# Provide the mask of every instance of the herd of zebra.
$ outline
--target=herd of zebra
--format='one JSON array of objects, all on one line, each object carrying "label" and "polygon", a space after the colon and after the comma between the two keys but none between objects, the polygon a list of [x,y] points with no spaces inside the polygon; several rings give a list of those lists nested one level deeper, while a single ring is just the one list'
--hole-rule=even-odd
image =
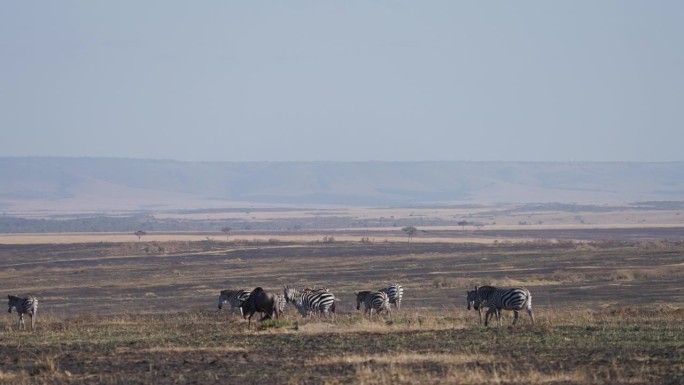
[{"label": "herd of zebra", "polygon": [[[218,303],[219,310],[226,304],[239,309],[242,316],[248,319],[248,327],[251,327],[251,318],[257,312],[263,314],[261,320],[281,318],[287,303],[292,303],[303,317],[323,316],[327,319],[335,316],[336,298],[327,288],[316,289],[312,288],[298,289],[284,285],[283,293],[269,293],[258,287],[253,290],[225,290],[220,292]],[[472,308],[478,311],[482,324],[482,309],[486,307],[485,326],[488,326],[490,318],[496,315],[500,325],[501,322],[501,310],[512,310],[514,314],[513,326],[519,318],[519,311],[526,310],[533,325],[535,322],[532,307],[532,296],[528,289],[522,288],[499,288],[491,286],[476,286],[474,290],[466,292],[467,310]],[[394,304],[397,310],[400,308],[404,290],[402,286],[396,283],[375,291],[367,290],[355,292],[356,298],[356,309],[360,310],[361,303],[365,308],[365,313],[372,319],[374,310],[378,313],[384,311],[391,317],[390,305]],[[35,296],[21,297],[8,295],[9,312],[16,308],[19,318],[19,329],[25,329],[24,313],[31,317],[31,330],[35,328],[38,300]]]},{"label": "herd of zebra", "polygon": [[[263,314],[262,320],[282,317],[287,302],[293,304],[303,317],[311,317],[320,316],[334,319],[336,306],[336,297],[326,288],[309,288],[299,289],[284,285],[282,293],[266,293],[260,286],[251,291],[245,289],[235,290],[224,290],[220,292],[218,303],[219,310],[226,304],[239,309],[242,316],[249,319],[249,324],[254,313],[259,312]],[[391,316],[390,304],[394,304],[396,308],[400,308],[403,295],[403,287],[398,284],[393,284],[375,291],[368,290],[356,292],[357,310],[364,304],[366,313],[372,319],[374,310],[378,313],[384,311]]]},{"label": "herd of zebra", "polygon": [[[303,317],[313,317],[317,315],[334,318],[336,297],[326,288],[317,289],[313,288],[296,289],[284,284],[283,293],[269,294],[259,287],[251,291],[245,289],[235,290],[225,290],[220,292],[218,303],[219,310],[227,303],[233,308],[238,308],[243,317],[249,317],[249,326],[253,313],[258,312],[263,313],[262,320],[281,317],[287,303],[292,303]],[[514,314],[513,326],[517,322],[520,310],[526,310],[530,317],[533,325],[535,322],[532,307],[532,296],[528,289],[522,288],[499,288],[491,286],[476,287],[473,291],[467,291],[466,299],[468,311],[472,308],[478,311],[480,323],[482,323],[482,308],[488,309],[485,315],[485,326],[489,325],[489,320],[496,314],[499,325],[501,323],[501,310],[512,310]],[[375,310],[378,314],[383,311],[391,316],[391,304],[394,304],[397,310],[400,308],[404,290],[402,286],[396,283],[375,291],[367,290],[355,292],[357,311],[363,303],[367,315],[372,319]],[[259,292],[260,299],[253,299],[254,292]]]}]

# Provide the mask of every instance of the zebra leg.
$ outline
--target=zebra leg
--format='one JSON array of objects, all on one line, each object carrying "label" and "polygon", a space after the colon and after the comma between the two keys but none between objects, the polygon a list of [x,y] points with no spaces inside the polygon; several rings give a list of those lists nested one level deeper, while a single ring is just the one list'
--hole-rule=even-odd
[{"label": "zebra leg", "polygon": [[528,308],[527,311],[530,316],[533,326],[535,323],[535,321],[532,309],[530,308]]},{"label": "zebra leg", "polygon": [[529,314],[533,325],[535,324],[535,322],[531,304],[532,298],[532,297],[528,290],[528,297],[526,303],[526,309],[528,313]]},{"label": "zebra leg", "polygon": [[481,308],[478,308],[479,320],[480,326],[482,323],[482,315]]},{"label": "zebra leg", "polygon": [[493,314],[492,310],[490,309],[486,312],[485,317],[485,325],[487,328],[490,319]]},{"label": "zebra leg", "polygon": [[25,329],[25,325],[23,315],[23,313],[19,313],[19,330]]},{"label": "zebra leg", "polygon": [[514,310],[514,316],[513,325],[515,325],[519,317],[519,313],[518,310]]},{"label": "zebra leg", "polygon": [[500,309],[499,309],[495,306],[490,306],[487,313],[485,325],[486,327],[488,323],[487,320],[487,316],[489,316],[490,321],[495,315],[497,319],[497,323],[500,327],[501,323],[501,314]]}]

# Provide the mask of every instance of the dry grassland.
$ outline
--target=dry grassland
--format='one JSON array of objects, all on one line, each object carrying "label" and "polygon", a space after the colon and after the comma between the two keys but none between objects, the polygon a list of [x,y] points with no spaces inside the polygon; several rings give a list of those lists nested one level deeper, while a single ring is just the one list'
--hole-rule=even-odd
[{"label": "dry grassland", "polygon": [[679,210],[660,210],[608,205],[589,207],[554,208],[553,206],[533,208],[519,205],[500,205],[492,206],[482,205],[467,207],[453,207],[369,208],[358,208],[297,209],[289,210],[285,209],[269,210],[264,208],[253,211],[197,212],[159,213],[154,216],[160,219],[200,220],[222,220],[261,221],[323,217],[353,218],[359,220],[379,220],[389,226],[399,220],[423,219],[444,220],[462,220],[481,223],[492,229],[510,229],[519,228],[523,222],[526,226],[535,226],[542,229],[553,228],[601,228],[663,226],[684,226],[684,215]]},{"label": "dry grassland", "polygon": [[77,384],[82,383],[124,384],[131,383],[232,383],[339,384],[350,383],[373,384],[606,384],[674,384],[683,381],[684,362],[682,340],[684,315],[681,310],[642,311],[638,309],[575,312],[545,308],[536,326],[524,321],[516,327],[481,327],[464,311],[442,312],[406,311],[389,319],[369,321],[357,315],[340,316],[335,322],[299,320],[291,311],[286,321],[266,323],[249,332],[237,316],[214,312],[65,317],[48,315],[41,320],[40,327],[34,333],[13,331],[5,326],[0,354],[0,379],[5,383]]},{"label": "dry grassland", "polygon": [[[264,241],[227,242],[212,240],[72,243],[0,245],[0,288],[8,294],[36,294],[40,300],[37,331],[17,331],[17,314],[7,314],[0,319],[0,382],[11,384],[248,383],[321,384],[678,384],[684,382],[684,245],[678,240],[633,242],[626,239],[579,242],[553,239],[510,242],[502,238],[490,243],[446,242],[342,242],[335,236],[336,242]],[[236,312],[215,310],[220,289],[261,286],[270,291],[280,290],[284,285],[329,287],[339,300],[336,320],[305,320],[289,307],[284,320],[266,321],[250,331]],[[465,291],[476,284],[527,287],[533,292],[536,326],[523,313],[520,324],[511,328],[512,314],[505,314],[502,326],[481,327],[475,312],[465,310]],[[370,321],[355,309],[353,291],[378,288],[396,280],[406,288],[401,310]]]}]

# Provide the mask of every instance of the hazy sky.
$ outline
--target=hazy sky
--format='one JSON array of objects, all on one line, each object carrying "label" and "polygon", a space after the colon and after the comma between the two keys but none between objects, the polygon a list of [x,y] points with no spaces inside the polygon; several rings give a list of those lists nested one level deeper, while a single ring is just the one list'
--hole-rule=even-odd
[{"label": "hazy sky", "polygon": [[218,161],[345,160],[682,161],[684,156],[684,1],[382,1],[26,1],[0,0],[0,156],[96,156]]}]

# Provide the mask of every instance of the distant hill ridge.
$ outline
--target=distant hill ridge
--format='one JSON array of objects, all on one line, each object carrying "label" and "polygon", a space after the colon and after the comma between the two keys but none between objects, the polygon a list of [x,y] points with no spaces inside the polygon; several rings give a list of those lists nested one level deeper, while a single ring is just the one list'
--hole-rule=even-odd
[{"label": "distant hill ridge", "polygon": [[284,162],[183,162],[179,161],[112,158],[6,157],[0,159],[0,210],[17,210],[75,208],[97,210],[137,209],[171,207],[206,207],[236,204],[262,204],[380,206],[473,203],[519,203],[542,202],[599,203],[641,201],[661,201],[684,200],[684,162],[643,163],[639,162]]}]

